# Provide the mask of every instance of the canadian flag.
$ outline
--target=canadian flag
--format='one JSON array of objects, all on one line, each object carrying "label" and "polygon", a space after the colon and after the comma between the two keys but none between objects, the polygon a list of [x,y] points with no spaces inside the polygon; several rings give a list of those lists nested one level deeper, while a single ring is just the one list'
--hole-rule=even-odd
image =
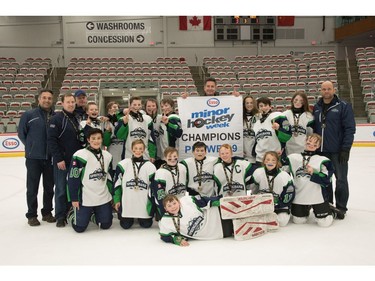
[{"label": "canadian flag", "polygon": [[182,30],[211,30],[212,28],[211,20],[211,16],[180,16],[179,19],[179,29]]}]

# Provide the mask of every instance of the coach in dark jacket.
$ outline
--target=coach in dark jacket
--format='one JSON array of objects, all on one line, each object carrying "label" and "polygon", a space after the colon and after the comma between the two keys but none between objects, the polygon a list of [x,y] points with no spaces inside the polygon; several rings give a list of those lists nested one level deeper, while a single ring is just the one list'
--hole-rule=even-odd
[{"label": "coach in dark jacket", "polygon": [[[353,111],[351,105],[346,102],[339,99],[336,94],[332,81],[325,81],[321,86],[321,97],[314,107],[314,132],[320,134],[322,138],[320,153],[331,160],[335,169],[336,184],[335,195],[336,206],[344,215],[347,210],[347,204],[349,196],[349,189],[347,177],[348,173],[348,162],[351,148],[353,143],[356,126]],[[330,195],[329,201],[333,204],[333,191],[331,186],[329,191]]]},{"label": "coach in dark jacket", "polygon": [[41,224],[37,218],[38,204],[37,196],[41,175],[43,175],[43,207],[41,210],[42,220],[52,223],[56,221],[52,214],[53,206],[52,202],[54,194],[54,189],[53,168],[50,154],[47,145],[47,131],[50,119],[54,112],[52,109],[53,97],[52,91],[43,88],[38,97],[38,107],[25,112],[22,116],[18,128],[18,136],[25,147],[26,169],[27,167],[26,193],[28,209],[26,215],[29,226],[37,226]]},{"label": "coach in dark jacket", "polygon": [[73,154],[78,150],[82,148],[80,138],[80,133],[79,124],[75,114],[74,115],[75,103],[74,95],[67,94],[62,97],[63,110],[51,118],[50,125],[48,131],[48,146],[52,156],[54,167],[54,176],[56,188],[55,191],[55,205],[56,209],[55,214],[57,222],[56,227],[64,227],[66,223],[66,217],[69,207],[66,191],[67,175],[69,167]]}]

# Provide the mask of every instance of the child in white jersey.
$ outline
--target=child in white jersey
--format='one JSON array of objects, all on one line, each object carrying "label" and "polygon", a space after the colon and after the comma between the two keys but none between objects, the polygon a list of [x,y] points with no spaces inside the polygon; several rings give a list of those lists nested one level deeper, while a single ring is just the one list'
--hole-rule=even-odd
[{"label": "child in white jersey", "polygon": [[165,211],[162,202],[164,198],[167,194],[175,195],[180,198],[186,195],[186,188],[187,174],[186,167],[180,163],[178,163],[178,152],[176,148],[171,147],[167,147],[164,152],[164,156],[166,161],[155,173],[155,179],[153,185],[153,191],[152,193],[156,203],[158,212],[157,219],[163,215]]},{"label": "child in white jersey", "polygon": [[319,226],[327,227],[331,225],[333,221],[333,216],[336,217],[337,213],[332,212],[328,199],[327,187],[331,181],[333,172],[333,165],[329,159],[316,153],[316,150],[320,147],[321,139],[320,135],[314,133],[306,138],[304,152],[300,153],[296,153],[289,155],[287,159],[289,164],[290,170],[293,176],[296,190],[296,195],[291,208],[293,222],[299,224],[306,223],[311,209],[312,207],[316,221]]},{"label": "child in white jersey", "polygon": [[284,114],[287,118],[291,126],[291,131],[292,135],[290,139],[286,142],[286,155],[289,155],[293,153],[300,153],[304,151],[306,136],[311,135],[313,130],[312,129],[313,120],[314,118],[310,111],[307,95],[302,91],[297,91],[293,96],[291,102],[291,109],[284,112]]},{"label": "child in white jersey", "polygon": [[280,159],[277,152],[273,151],[267,151],[264,156],[262,163],[263,167],[257,168],[254,172],[251,180],[255,186],[254,194],[261,193],[269,193],[273,194],[274,200],[274,211],[278,216],[279,226],[285,226],[288,224],[290,217],[290,208],[295,195],[295,190],[292,179],[288,173],[280,169],[281,167]]},{"label": "child in white jersey", "polygon": [[164,199],[163,204],[164,208],[166,211],[159,223],[160,235],[161,239],[165,242],[181,246],[189,246],[188,238],[203,240],[210,240],[223,238],[222,228],[220,222],[220,217],[218,208],[219,204],[219,197],[202,197],[198,196],[194,197],[190,196],[185,196],[179,199],[177,196],[168,194]]},{"label": "child in white jersey", "polygon": [[192,147],[193,153],[193,157],[190,157],[181,161],[181,164],[185,165],[187,172],[187,189],[190,195],[212,196],[216,195],[214,187],[213,172],[214,168],[214,164],[218,162],[218,157],[211,156],[207,156],[207,145],[203,142],[195,142]]},{"label": "child in white jersey", "polygon": [[69,221],[76,232],[81,232],[85,231],[90,221],[93,213],[96,223],[103,229],[108,229],[112,224],[112,178],[112,169],[111,165],[112,157],[110,153],[101,149],[103,138],[103,133],[100,129],[94,128],[89,130],[87,135],[88,147],[79,150],[73,155],[67,182],[68,194],[68,200],[72,203],[73,209],[68,216]]},{"label": "child in white jersey", "polygon": [[132,158],[126,158],[118,163],[116,170],[114,185],[114,207],[118,213],[118,217],[120,221],[120,226],[125,229],[129,229],[133,224],[135,219],[138,219],[139,225],[144,228],[148,228],[152,226],[153,220],[152,221],[153,213],[151,212],[153,205],[150,196],[150,186],[156,170],[155,166],[150,161],[143,159],[143,154],[145,150],[145,145],[142,140],[134,140],[131,147],[133,154]]}]

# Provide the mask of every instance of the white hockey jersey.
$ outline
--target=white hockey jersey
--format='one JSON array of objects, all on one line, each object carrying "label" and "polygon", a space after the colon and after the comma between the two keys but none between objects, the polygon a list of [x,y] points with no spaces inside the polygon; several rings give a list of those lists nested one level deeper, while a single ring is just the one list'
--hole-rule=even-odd
[{"label": "white hockey jersey", "polygon": [[313,175],[308,174],[304,169],[303,164],[303,157],[301,153],[296,153],[288,156],[289,162],[289,167],[292,174],[296,192],[295,198],[293,203],[297,204],[306,205],[310,205],[319,204],[324,202],[323,191],[329,183],[330,183],[333,171],[332,165],[330,160],[324,156],[316,155],[311,156],[308,165],[312,167],[314,171]]},{"label": "white hockey jersey", "polygon": [[288,110],[283,113],[287,118],[291,126],[291,130],[292,136],[286,144],[286,155],[289,155],[293,153],[300,153],[304,151],[305,144],[307,136],[313,133],[311,126],[313,122],[313,115],[309,112],[304,112],[299,116],[298,120],[294,118],[292,110]]},{"label": "white hockey jersey", "polygon": [[[256,161],[261,162],[263,159],[263,157],[267,151],[280,151],[282,148],[281,141],[285,143],[290,137],[290,128],[289,123],[283,113],[279,112],[271,112],[269,116],[265,119],[263,123],[258,119],[254,125],[254,130],[256,142],[256,146],[255,150],[256,154]],[[272,128],[273,122],[278,122],[280,126],[277,135],[276,131]]]},{"label": "white hockey jersey", "polygon": [[178,149],[179,138],[180,138],[182,134],[181,121],[178,115],[174,114],[170,114],[169,116],[168,114],[168,124],[166,125],[160,121],[159,126],[159,136],[160,154],[159,154],[161,159],[164,160],[164,152],[167,147],[174,147]]},{"label": "white hockey jersey", "polygon": [[124,124],[120,119],[116,128],[116,135],[120,140],[124,140],[125,146],[124,144],[123,158],[130,158],[132,154],[131,147],[132,141],[140,139],[145,143],[146,147],[144,154],[145,159],[155,158],[156,154],[156,148],[154,140],[152,135],[153,127],[153,123],[151,117],[142,113],[143,121],[141,122],[129,115],[129,120],[127,124]]},{"label": "white hockey jersey", "polygon": [[[275,209],[284,208],[288,208],[291,204],[294,198],[295,194],[295,190],[291,176],[286,172],[279,169],[278,172],[274,178],[266,174],[266,167],[260,167],[255,170],[253,174],[252,180],[256,187],[253,194],[262,193],[269,193],[273,194],[274,198]],[[272,182],[270,185],[269,181]]]},{"label": "white hockey jersey", "polygon": [[133,162],[130,157],[119,162],[116,169],[115,181],[114,185],[115,189],[114,199],[114,203],[121,202],[122,210],[121,216],[128,218],[151,218],[148,211],[151,209],[152,203],[149,196],[150,192],[150,186],[156,171],[155,167],[150,161],[134,162],[136,172],[138,180],[136,182],[136,178],[133,167]]},{"label": "white hockey jersey", "polygon": [[253,130],[254,125],[259,118],[258,114],[253,116],[247,116],[247,121],[243,121],[243,138],[244,144],[243,148],[244,152],[244,158],[251,163],[255,163],[256,161],[256,157],[252,155],[253,148],[255,143],[255,135],[254,128]]},{"label": "white hockey jersey", "polygon": [[[209,207],[205,207],[201,208],[197,206],[194,200],[194,197],[188,196],[180,197],[180,209],[179,218],[180,230],[178,234],[175,224],[173,221],[173,215],[165,214],[159,222],[160,236],[170,236],[181,235],[185,237],[201,240],[210,240],[223,238],[221,222],[219,211],[217,206]],[[174,219],[177,220],[176,216]]]},{"label": "white hockey jersey", "polygon": [[112,157],[109,152],[101,150],[103,158],[100,162],[92,152],[86,148],[77,151],[73,156],[67,182],[68,188],[68,195],[69,201],[80,201],[83,206],[98,206],[107,203],[112,200],[112,179],[110,174]]},{"label": "white hockey jersey", "polygon": [[[202,196],[206,196],[210,197],[216,195],[215,192],[214,185],[215,183],[213,178],[214,166],[215,163],[218,162],[218,158],[211,156],[206,156],[204,160],[200,161],[196,161],[194,157],[191,157],[181,161],[181,164],[185,165],[187,169],[187,187],[191,188],[197,192]],[[197,172],[200,171],[200,173]]]},{"label": "white hockey jersey", "polygon": [[[251,162],[244,160],[233,159],[231,164],[225,167],[222,162],[219,162],[214,165],[214,178],[216,186],[216,191],[218,195],[229,196],[242,196],[247,195],[247,190],[249,190],[249,184],[251,176],[253,171]],[[232,184],[228,184],[227,177],[231,183]]]}]

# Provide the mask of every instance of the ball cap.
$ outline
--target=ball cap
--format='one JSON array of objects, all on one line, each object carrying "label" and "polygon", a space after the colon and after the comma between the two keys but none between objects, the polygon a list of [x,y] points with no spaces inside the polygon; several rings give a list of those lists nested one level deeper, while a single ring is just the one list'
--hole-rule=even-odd
[{"label": "ball cap", "polygon": [[74,95],[76,97],[80,97],[78,96],[85,95],[86,97],[86,92],[83,90],[80,89],[76,91]]}]

